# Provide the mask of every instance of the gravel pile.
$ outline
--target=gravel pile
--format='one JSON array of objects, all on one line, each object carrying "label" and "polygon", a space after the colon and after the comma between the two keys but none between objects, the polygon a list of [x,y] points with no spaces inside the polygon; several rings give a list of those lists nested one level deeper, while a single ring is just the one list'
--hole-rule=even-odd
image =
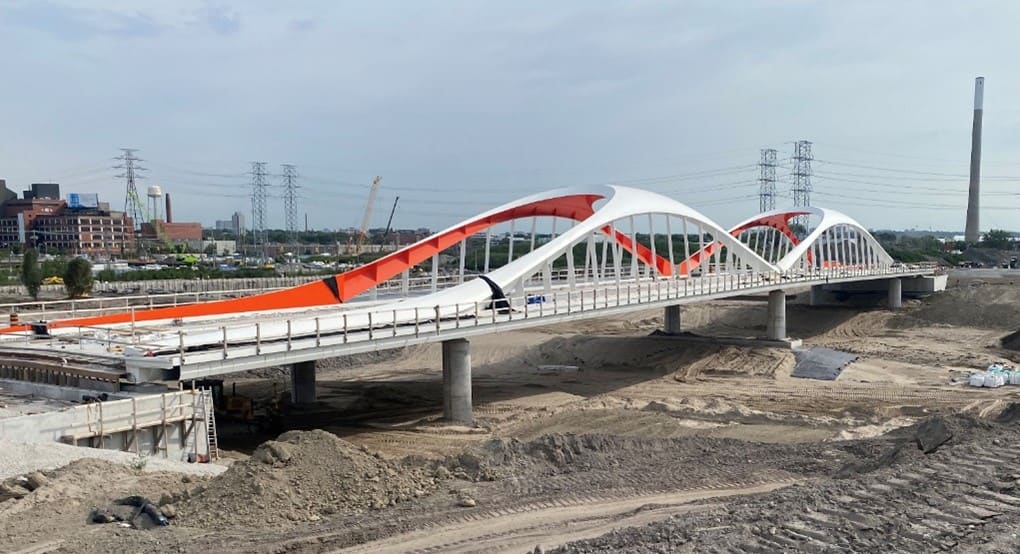
[{"label": "gravel pile", "polygon": [[251,526],[280,525],[296,521],[316,521],[325,516],[356,513],[373,509],[379,509],[433,492],[438,484],[432,472],[419,467],[411,468],[383,460],[358,447],[322,430],[286,432],[278,440],[265,442],[256,449],[250,459],[233,464],[226,472],[193,491],[189,498],[178,504],[180,519],[190,525],[208,528],[222,528],[237,525]]},{"label": "gravel pile", "polygon": [[[59,443],[23,443],[0,439],[0,480],[38,470],[49,470],[64,466],[76,460],[87,458],[104,460],[130,467],[139,465],[139,457],[133,453],[67,445]],[[191,464],[184,462],[164,459],[156,456],[145,457],[144,470],[148,472],[166,471],[200,475],[215,475],[223,472],[227,468],[214,464]]]}]

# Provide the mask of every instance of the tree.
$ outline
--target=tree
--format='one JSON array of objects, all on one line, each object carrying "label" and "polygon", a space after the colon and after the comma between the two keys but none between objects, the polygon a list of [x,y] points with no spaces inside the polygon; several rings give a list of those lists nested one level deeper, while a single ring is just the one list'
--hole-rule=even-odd
[{"label": "tree", "polygon": [[70,298],[79,298],[85,295],[91,290],[93,283],[92,267],[90,262],[82,258],[75,258],[68,263],[65,273],[63,276],[64,284]]},{"label": "tree", "polygon": [[39,292],[43,279],[43,275],[38,263],[38,252],[32,248],[26,250],[23,256],[21,271],[21,282],[26,288],[30,296],[34,299],[38,299]]},{"label": "tree", "polygon": [[1012,237],[1008,231],[1000,229],[991,229],[982,239],[981,243],[983,247],[998,249],[1002,250],[1009,249]]}]

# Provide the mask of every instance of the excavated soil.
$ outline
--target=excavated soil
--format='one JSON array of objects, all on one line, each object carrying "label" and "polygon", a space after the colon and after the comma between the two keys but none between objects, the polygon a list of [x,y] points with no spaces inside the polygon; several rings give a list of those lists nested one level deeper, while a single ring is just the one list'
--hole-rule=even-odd
[{"label": "excavated soil", "polygon": [[296,521],[316,521],[325,516],[336,514],[346,515],[389,506],[424,495],[436,489],[436,479],[419,468],[412,468],[385,461],[352,444],[324,431],[290,431],[259,446],[248,460],[235,463],[177,505],[182,524],[203,527],[286,525]]},{"label": "excavated soil", "polygon": [[978,552],[1015,552],[1020,545],[1016,529],[1020,519],[1020,433],[1014,423],[993,425],[957,419],[953,424],[954,439],[931,454],[924,454],[906,438],[894,443],[875,461],[838,478],[822,480],[731,501],[725,507],[706,505],[703,509],[640,527],[625,528],[590,540],[571,543],[551,552],[584,554],[625,551],[639,553],[680,552],[766,552],[791,551],[914,552],[955,551]]},{"label": "excavated soil", "polygon": [[[539,546],[564,552],[1015,551],[1020,520],[1020,388],[976,389],[963,385],[968,372],[998,361],[1020,361],[1018,344],[1020,284],[964,279],[952,291],[921,301],[908,301],[900,314],[878,309],[818,308],[790,301],[787,329],[810,346],[826,346],[860,355],[833,382],[791,378],[791,350],[653,335],[662,324],[661,311],[471,338],[476,426],[443,425],[440,347],[431,345],[319,364],[317,403],[299,407],[283,402],[285,433],[221,425],[221,445],[234,465],[216,478],[184,478],[83,462],[49,473],[49,485],[0,504],[0,551],[92,553],[153,551],[202,552],[525,552]],[[735,300],[684,307],[683,327],[699,337],[760,337],[765,327],[765,302]],[[84,523],[90,508],[131,493],[172,503],[178,515],[169,526],[144,531]],[[235,390],[260,402],[287,395],[285,370],[238,377]]]}]

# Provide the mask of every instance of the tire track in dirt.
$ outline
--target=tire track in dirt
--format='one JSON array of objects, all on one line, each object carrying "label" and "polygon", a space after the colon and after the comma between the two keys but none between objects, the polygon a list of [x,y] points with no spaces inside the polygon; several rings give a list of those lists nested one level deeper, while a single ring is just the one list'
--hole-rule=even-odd
[{"label": "tire track in dirt", "polygon": [[[780,480],[754,479],[743,481],[714,481],[702,487],[680,491],[650,491],[642,493],[616,493],[568,494],[537,501],[511,503],[497,508],[485,509],[419,522],[414,530],[353,546],[325,550],[353,554],[375,552],[489,552],[539,543],[548,544],[556,536],[559,543],[566,542],[578,531],[577,526],[587,524],[583,535],[593,536],[627,522],[628,516],[646,506],[655,507],[661,517],[695,508],[687,505],[693,502],[738,495],[763,493],[797,483],[797,479],[788,477]],[[267,546],[274,552],[301,550],[305,548],[329,546],[333,534],[317,534]]]}]

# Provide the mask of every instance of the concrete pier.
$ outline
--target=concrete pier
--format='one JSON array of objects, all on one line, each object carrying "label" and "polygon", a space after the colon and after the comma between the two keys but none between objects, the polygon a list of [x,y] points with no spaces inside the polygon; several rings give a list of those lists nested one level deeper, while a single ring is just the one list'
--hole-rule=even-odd
[{"label": "concrete pier", "polygon": [[292,364],[291,369],[291,382],[292,402],[295,404],[301,404],[314,402],[316,397],[316,384],[315,361],[309,361]]},{"label": "concrete pier", "polygon": [[779,290],[769,292],[768,303],[767,338],[773,340],[781,340],[786,338],[786,296],[784,291]]},{"label": "concrete pier", "polygon": [[821,306],[826,304],[826,292],[822,285],[812,285],[810,291],[810,306]]},{"label": "concrete pier", "polygon": [[472,386],[470,352],[470,342],[465,339],[450,339],[442,342],[443,386],[443,409],[444,419],[451,422],[469,424],[473,423],[472,402]]},{"label": "concrete pier", "polygon": [[888,280],[888,298],[887,305],[890,310],[899,310],[902,306],[902,280],[898,278],[894,278]]},{"label": "concrete pier", "polygon": [[679,305],[673,305],[671,306],[666,306],[664,310],[664,321],[663,332],[669,335],[678,335],[682,333],[681,324],[681,311]]}]

